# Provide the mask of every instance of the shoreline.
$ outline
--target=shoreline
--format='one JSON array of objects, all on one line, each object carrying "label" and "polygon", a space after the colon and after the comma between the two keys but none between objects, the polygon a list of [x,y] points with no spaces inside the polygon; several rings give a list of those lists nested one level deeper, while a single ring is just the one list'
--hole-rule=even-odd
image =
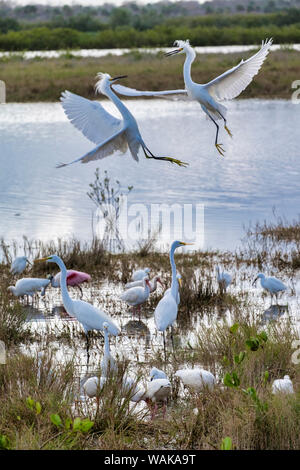
[{"label": "shoreline", "polygon": [[[151,90],[178,89],[183,87],[182,67],[183,63],[182,57],[174,57],[170,59],[165,59],[162,54],[143,54],[137,51],[133,51],[129,54],[116,57],[111,55],[99,58],[84,58],[71,55],[53,59],[42,59],[38,58],[25,60],[16,57],[0,59],[1,69],[0,79],[6,83],[6,103],[35,102],[58,102],[62,91],[66,89],[90,99],[95,99],[94,87],[96,74],[100,71],[108,72],[113,76],[122,73],[128,75],[128,79],[124,80],[124,85],[142,90]],[[300,70],[299,51],[285,49],[277,51],[272,51],[253,81],[240,96],[240,98],[281,99],[290,99],[293,92],[292,83],[300,78]],[[241,59],[245,60],[252,55],[253,51],[239,53],[205,54],[198,55],[192,67],[192,75],[195,82],[206,83],[238,63]]]}]

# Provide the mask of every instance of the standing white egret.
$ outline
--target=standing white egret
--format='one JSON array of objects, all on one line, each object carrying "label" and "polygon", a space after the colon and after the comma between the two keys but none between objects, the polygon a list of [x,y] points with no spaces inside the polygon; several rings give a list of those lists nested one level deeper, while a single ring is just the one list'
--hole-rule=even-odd
[{"label": "standing white egret", "polygon": [[89,100],[68,91],[63,92],[61,98],[62,105],[67,116],[73,125],[85,135],[90,140],[97,145],[95,148],[84,155],[68,163],[64,163],[57,165],[58,168],[78,162],[85,163],[95,160],[104,158],[111,155],[116,151],[125,153],[128,148],[134,160],[139,161],[138,154],[141,147],[146,158],[152,158],[158,160],[163,160],[175,163],[180,166],[186,166],[187,164],[171,157],[158,157],[153,154],[146,145],[142,138],[135,118],[124,104],[117,96],[110,86],[118,80],[127,76],[121,76],[113,78],[108,73],[98,73],[99,80],[96,84],[96,91],[106,95],[115,105],[122,116],[121,120],[108,113],[99,102]]},{"label": "standing white egret", "polygon": [[14,286],[10,286],[7,288],[13,295],[18,297],[29,296],[33,298],[36,293],[39,292],[44,296],[45,290],[50,283],[50,279],[36,278],[23,278],[18,280]]},{"label": "standing white egret", "polygon": [[175,376],[180,378],[185,385],[198,391],[200,391],[206,388],[212,390],[216,382],[215,376],[210,372],[206,370],[198,368],[192,369],[183,369],[176,371]]},{"label": "standing white egret", "polygon": [[216,269],[217,275],[217,279],[219,286],[220,291],[222,294],[226,293],[226,291],[228,287],[232,281],[232,278],[230,274],[226,272],[220,270],[219,266],[218,265]]},{"label": "standing white egret", "polygon": [[140,312],[140,305],[145,302],[146,302],[149,297],[150,293],[150,290],[151,286],[149,280],[145,277],[143,281],[143,286],[141,286],[133,287],[125,291],[120,297],[121,300],[125,302],[136,310],[137,307],[139,312]]},{"label": "standing white egret", "polygon": [[272,388],[272,393],[275,394],[280,393],[293,394],[294,392],[292,381],[288,375],[285,375],[283,379],[278,379],[273,381]]},{"label": "standing white egret", "polygon": [[109,371],[116,373],[118,369],[115,359],[113,357],[110,352],[109,335],[108,328],[109,330],[109,324],[106,322],[103,323],[104,339],[104,355],[101,362],[101,371],[104,376],[106,376]]},{"label": "standing white egret", "polygon": [[108,325],[107,331],[111,334],[116,336],[121,331],[111,318],[103,311],[82,300],[72,300],[67,289],[67,269],[62,259],[56,255],[52,255],[47,257],[35,260],[35,262],[43,262],[43,261],[55,263],[57,264],[61,271],[60,284],[63,303],[65,309],[69,315],[75,317],[83,326],[86,336],[87,362],[89,364],[89,331],[94,330],[103,330],[103,326],[106,321]]},{"label": "standing white egret", "polygon": [[22,257],[17,257],[12,263],[11,265],[10,272],[15,275],[16,274],[21,274],[25,269],[27,265],[27,263],[30,264],[32,264],[26,256],[20,256]]},{"label": "standing white egret", "polygon": [[188,41],[177,40],[173,43],[178,48],[164,55],[169,56],[181,53],[186,54],[183,70],[185,89],[174,90],[170,90],[155,92],[148,91],[144,92],[117,85],[113,87],[118,93],[129,96],[158,96],[177,94],[188,95],[189,99],[197,101],[210,120],[214,123],[217,128],[215,142],[215,146],[219,153],[223,156],[225,151],[222,144],[218,143],[219,126],[216,121],[222,119],[224,122],[224,128],[232,138],[232,134],[227,126],[226,115],[227,108],[219,102],[232,99],[239,95],[251,82],[254,76],[257,74],[269,52],[272,43],[272,39],[262,42],[261,50],[245,61],[242,60],[238,65],[228,70],[221,75],[206,84],[199,84],[193,81],[191,75],[191,66],[196,57],[196,53]]},{"label": "standing white egret", "polygon": [[133,272],[132,277],[132,281],[141,281],[146,277],[149,275],[150,269],[151,268],[145,267],[147,268],[137,270]]},{"label": "standing white egret", "polygon": [[[163,285],[161,280],[160,277],[161,276],[156,275],[150,282],[149,280],[150,288],[150,293],[152,293],[156,291],[157,287],[157,283],[159,283],[162,285]],[[135,281],[128,283],[125,285],[125,289],[129,289],[135,287],[142,287],[143,285],[143,280],[138,280],[140,281]]]},{"label": "standing white egret", "polygon": [[262,287],[270,293],[271,297],[271,303],[272,305],[273,295],[275,295],[276,299],[276,303],[278,300],[278,294],[281,292],[286,290],[287,288],[280,280],[274,277],[265,277],[264,273],[259,273],[253,282],[254,285],[258,279],[260,279],[261,285]]},{"label": "standing white egret", "polygon": [[159,302],[155,310],[154,315],[155,324],[158,331],[163,331],[164,349],[165,351],[165,331],[170,325],[171,329],[171,333],[172,342],[173,344],[173,337],[172,326],[175,321],[177,317],[178,307],[177,300],[178,288],[179,290],[178,284],[176,268],[174,257],[174,253],[177,248],[186,245],[190,245],[190,243],[181,242],[176,240],[172,243],[169,256],[171,265],[172,275],[172,279],[170,291],[166,293],[163,297]]}]

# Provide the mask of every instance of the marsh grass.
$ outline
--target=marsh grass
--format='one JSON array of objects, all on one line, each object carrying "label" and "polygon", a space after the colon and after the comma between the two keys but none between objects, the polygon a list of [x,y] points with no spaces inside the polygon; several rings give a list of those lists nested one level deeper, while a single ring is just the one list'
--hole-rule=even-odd
[{"label": "marsh grass", "polygon": [[[123,83],[127,86],[142,90],[161,90],[182,88],[183,84],[182,71],[182,57],[164,58],[162,53],[154,54],[132,52],[128,54],[119,56],[117,60],[114,56],[102,57],[100,63],[98,58],[76,58],[72,56],[63,57],[59,59],[23,60],[14,57],[1,59],[1,78],[7,83],[7,102],[23,102],[58,101],[62,90],[66,89],[90,99],[95,99],[94,84],[96,74],[100,71],[107,72],[114,76],[122,74],[127,74],[129,78]],[[272,51],[264,65],[263,73],[258,74],[253,82],[243,93],[242,98],[280,98],[291,99],[291,84],[300,74],[298,52],[290,50]],[[239,63],[241,59],[245,59],[253,55],[253,51],[236,54],[200,54],[193,65],[193,80],[204,84]],[[160,71],[159,77],[156,70]],[[23,76],[20,82],[19,76]]]}]

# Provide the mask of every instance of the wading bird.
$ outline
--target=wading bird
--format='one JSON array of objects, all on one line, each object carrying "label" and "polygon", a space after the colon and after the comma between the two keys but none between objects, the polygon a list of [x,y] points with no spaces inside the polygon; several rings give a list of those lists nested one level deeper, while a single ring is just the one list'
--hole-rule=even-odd
[{"label": "wading bird", "polygon": [[89,331],[94,330],[99,330],[103,331],[103,326],[105,322],[108,324],[108,332],[112,335],[118,336],[120,330],[110,317],[103,311],[82,300],[72,300],[67,289],[67,269],[62,259],[56,255],[52,255],[47,257],[35,260],[35,262],[44,262],[42,261],[56,263],[60,269],[61,273],[60,284],[63,303],[65,309],[69,315],[75,317],[83,326],[86,336],[87,365],[89,362]]},{"label": "wading bird", "polygon": [[[108,381],[108,377],[104,376],[99,377],[94,376],[87,379],[84,384],[83,387],[85,394],[90,398],[96,398],[98,405],[99,403],[100,393],[104,386]],[[140,401],[141,391],[136,385],[134,380],[130,377],[124,377],[122,381],[121,393],[125,398],[129,397],[131,401],[135,402]]]},{"label": "wading bird", "polygon": [[18,297],[29,296],[33,297],[37,292],[41,292],[41,295],[44,295],[47,287],[50,283],[50,279],[36,278],[23,278],[18,280],[14,286],[9,286],[8,289],[13,295]]},{"label": "wading bird", "polygon": [[125,291],[120,297],[121,300],[125,302],[136,310],[137,307],[140,315],[140,305],[147,301],[148,297],[149,298],[151,286],[149,280],[145,277],[143,281],[143,286],[141,287],[142,286],[133,287]]},{"label": "wading bird", "polygon": [[258,279],[260,279],[261,285],[262,287],[270,293],[271,297],[271,306],[272,304],[273,296],[274,294],[276,298],[276,302],[278,302],[278,294],[281,292],[286,290],[287,288],[280,280],[274,277],[265,277],[265,275],[261,273],[259,273],[253,282],[253,286],[255,284]]},{"label": "wading bird", "polygon": [[[163,285],[161,280],[160,277],[161,276],[155,276],[150,282],[149,280],[150,288],[150,293],[152,293],[156,291],[157,287],[157,283],[159,283],[162,285]],[[125,285],[125,289],[129,289],[135,287],[142,287],[143,285],[143,280],[138,280],[140,281],[135,281],[128,283]]]},{"label": "wading bird", "polygon": [[294,392],[292,381],[288,375],[285,375],[283,379],[278,379],[273,381],[272,388],[272,393],[275,394],[280,393],[293,394]]},{"label": "wading bird", "polygon": [[58,168],[78,162],[85,163],[112,155],[116,150],[124,154],[128,149],[134,160],[139,161],[138,154],[141,147],[146,158],[152,158],[156,160],[162,160],[171,162],[181,166],[186,166],[187,164],[171,157],[158,157],[153,154],[146,145],[142,138],[135,118],[124,104],[116,95],[112,89],[111,84],[127,76],[121,76],[113,78],[108,73],[98,73],[99,80],[96,84],[96,91],[105,95],[114,103],[122,116],[121,120],[108,113],[99,102],[89,100],[68,91],[63,92],[61,98],[62,105],[67,116],[73,125],[85,135],[90,140],[97,145],[95,148],[84,155],[71,162],[57,165]]},{"label": "wading bird", "polygon": [[198,368],[192,369],[183,369],[176,371],[175,376],[180,378],[185,386],[192,388],[198,391],[200,391],[206,388],[212,390],[216,382],[214,375],[210,372],[206,370]]},{"label": "wading bird", "polygon": [[163,403],[163,418],[165,418],[166,412],[166,404],[171,392],[171,384],[167,377],[165,378],[159,378],[153,379],[149,382],[147,382],[145,391],[141,389],[136,392],[136,394],[130,399],[136,402],[145,401],[151,413],[151,420],[155,419],[156,412],[158,408],[158,403],[161,402]]},{"label": "wading bird", "polygon": [[150,268],[146,267],[147,268],[137,270],[133,272],[132,277],[132,281],[141,281],[145,278],[143,277],[148,277],[150,270]]},{"label": "wading bird", "polygon": [[27,264],[32,264],[26,256],[20,256],[22,257],[18,257],[12,262],[11,266],[10,271],[13,275],[17,274],[21,274],[25,269]]},{"label": "wading bird", "polygon": [[106,376],[110,371],[114,373],[116,373],[118,369],[115,359],[113,357],[110,352],[109,335],[108,331],[109,327],[108,323],[104,321],[103,325],[104,337],[104,354],[103,358],[101,362],[101,371],[104,376]]},{"label": "wading bird", "polygon": [[165,345],[165,332],[170,325],[171,329],[171,336],[173,347],[174,348],[173,340],[173,336],[172,325],[176,321],[178,309],[177,298],[179,288],[178,284],[176,268],[174,257],[174,253],[177,248],[185,245],[189,245],[191,244],[179,241],[174,241],[171,246],[170,253],[169,255],[170,259],[172,274],[172,279],[170,291],[166,293],[163,297],[159,302],[155,310],[154,315],[154,319],[157,330],[163,332],[164,350],[166,354]]},{"label": "wading bird", "polygon": [[[91,281],[91,277],[89,274],[82,272],[74,270],[67,270],[67,286],[72,286],[77,287],[80,291],[82,297],[83,293],[83,292],[81,287],[80,284]],[[54,275],[49,276],[49,278],[51,282],[51,286],[55,288],[59,288],[60,286],[60,282],[61,274],[60,272],[53,276]]]},{"label": "wading bird", "polygon": [[156,379],[160,379],[164,378],[167,379],[167,376],[164,371],[161,370],[155,367],[153,367],[150,372],[150,379],[151,381]]},{"label": "wading bird", "polygon": [[160,91],[158,92],[147,91],[145,92],[117,85],[113,87],[119,94],[130,96],[159,96],[180,94],[187,95],[189,99],[197,101],[207,116],[216,125],[216,131],[215,146],[219,153],[223,156],[225,151],[222,144],[218,143],[219,125],[217,121],[224,120],[224,127],[228,134],[232,137],[232,132],[228,129],[226,117],[227,108],[219,102],[229,100],[239,96],[242,91],[250,84],[254,76],[257,74],[269,52],[272,43],[272,39],[262,42],[261,50],[245,61],[241,60],[239,64],[206,84],[199,84],[193,81],[191,75],[191,66],[196,57],[196,53],[188,41],[177,40],[173,43],[178,48],[165,54],[167,56],[184,53],[186,57],[183,69],[183,73],[185,89]]},{"label": "wading bird", "polygon": [[218,265],[216,269],[217,275],[217,279],[219,286],[219,287],[221,294],[225,294],[228,287],[232,281],[232,278],[230,274],[226,272],[221,272],[219,267]]}]

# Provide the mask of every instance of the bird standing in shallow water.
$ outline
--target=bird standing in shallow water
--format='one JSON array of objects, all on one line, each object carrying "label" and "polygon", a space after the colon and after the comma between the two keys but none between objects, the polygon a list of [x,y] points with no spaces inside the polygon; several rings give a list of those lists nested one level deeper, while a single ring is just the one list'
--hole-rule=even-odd
[{"label": "bird standing in shallow water", "polygon": [[47,287],[50,283],[50,279],[36,278],[23,278],[18,280],[14,286],[9,286],[7,289],[15,296],[19,297],[30,296],[33,298],[37,292],[41,292],[43,296]]},{"label": "bird standing in shallow water", "polygon": [[196,57],[196,53],[188,41],[177,40],[173,43],[178,48],[165,54],[167,56],[184,53],[186,57],[183,70],[185,89],[160,91],[159,92],[145,91],[140,91],[117,85],[113,87],[119,94],[130,96],[155,96],[174,95],[178,94],[188,96],[189,99],[197,101],[207,116],[215,125],[217,129],[216,131],[215,146],[220,155],[224,156],[225,151],[222,144],[218,143],[219,125],[217,120],[223,120],[226,132],[232,137],[232,132],[228,129],[226,117],[227,108],[219,102],[229,100],[239,96],[242,91],[250,84],[254,76],[257,74],[269,52],[272,43],[272,39],[263,42],[260,50],[246,61],[242,61],[237,65],[211,81],[205,84],[199,84],[193,81],[191,75],[191,66]]},{"label": "bird standing in shallow water", "polygon": [[149,298],[151,285],[148,279],[144,278],[143,282],[143,286],[141,286],[133,287],[125,291],[120,297],[120,299],[128,304],[134,308],[134,312],[137,308],[140,316],[140,306]]},{"label": "bird standing in shallow water", "polygon": [[261,286],[270,293],[271,297],[271,304],[272,306],[273,296],[274,294],[276,298],[276,302],[278,302],[278,294],[281,292],[285,291],[287,288],[280,280],[274,277],[265,277],[264,273],[259,273],[253,282],[254,285],[259,278],[261,282]]},{"label": "bird standing in shallow water", "polygon": [[[91,277],[89,274],[82,272],[74,270],[67,270],[67,286],[71,286],[76,287],[78,288],[81,294],[81,298],[83,296],[83,292],[81,287],[80,284],[91,281]],[[55,288],[59,288],[60,286],[60,280],[61,274],[60,272],[53,276],[54,275],[49,276],[49,278],[51,282],[51,286]]]},{"label": "bird standing in shallow water", "polygon": [[[152,293],[156,291],[157,287],[157,283],[160,283],[162,286],[162,283],[160,278],[157,274],[150,282],[149,280],[150,288],[150,293]],[[135,281],[128,283],[125,285],[125,289],[129,289],[135,287],[142,287],[143,285],[143,280],[138,280],[140,281]]]},{"label": "bird standing in shallow water", "polygon": [[63,167],[78,162],[85,163],[104,158],[111,155],[116,151],[124,153],[128,150],[135,161],[139,161],[138,153],[141,147],[146,158],[167,161],[174,163],[180,166],[186,166],[187,164],[171,157],[158,157],[153,154],[146,145],[141,136],[136,120],[129,110],[113,91],[111,85],[126,76],[121,76],[113,78],[108,73],[98,73],[99,80],[96,84],[96,91],[106,95],[115,105],[122,116],[122,119],[116,118],[105,110],[99,102],[89,100],[68,91],[63,92],[61,99],[62,105],[67,116],[75,127],[79,130],[90,140],[97,145],[95,148],[84,155],[68,163],[57,164],[57,168]]},{"label": "bird standing in shallow water", "polygon": [[58,255],[53,255],[47,257],[35,260],[35,262],[43,262],[43,261],[55,263],[59,266],[61,273],[60,284],[63,303],[65,309],[69,315],[75,317],[83,326],[86,336],[87,365],[89,362],[89,331],[94,330],[103,330],[103,325],[106,321],[108,325],[108,332],[113,335],[117,336],[119,334],[120,330],[111,318],[104,312],[88,303],[81,300],[72,300],[67,289],[67,269],[62,259]]},{"label": "bird standing in shallow water", "polygon": [[27,265],[28,264],[26,263],[31,264],[29,260],[26,256],[20,256],[22,257],[18,257],[12,262],[11,266],[10,271],[13,275],[17,274],[21,274],[25,269]]},{"label": "bird standing in shallow water", "polygon": [[226,292],[226,291],[232,280],[231,275],[228,273],[223,271],[222,273],[218,265],[216,269],[217,273],[217,279],[219,286],[219,287],[221,294],[227,293]]}]

